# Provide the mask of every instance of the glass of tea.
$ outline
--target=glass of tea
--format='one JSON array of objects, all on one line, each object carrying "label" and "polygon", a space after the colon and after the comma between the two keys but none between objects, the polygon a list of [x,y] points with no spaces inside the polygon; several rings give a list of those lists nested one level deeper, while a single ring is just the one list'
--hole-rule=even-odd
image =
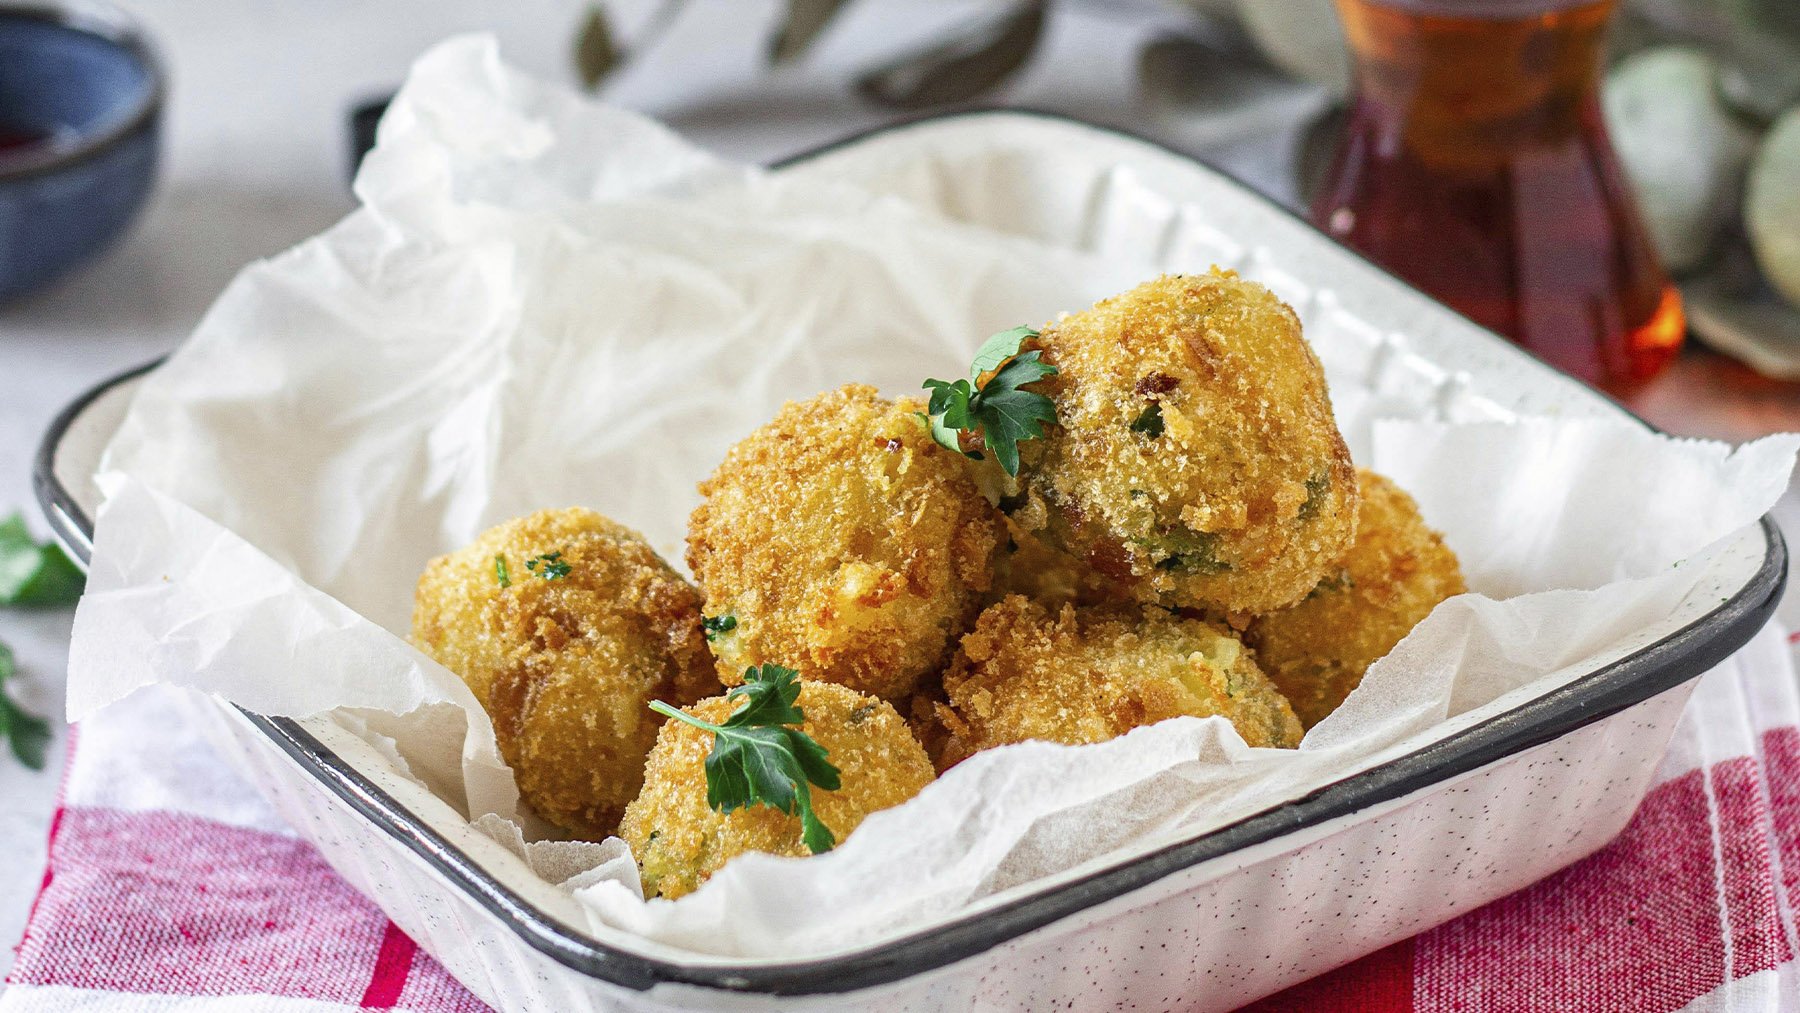
[{"label": "glass of tea", "polygon": [[1604,37],[1616,0],[1336,0],[1354,62],[1354,87],[1344,136],[1310,210],[1315,223],[1407,281],[1574,376],[1622,394],[1656,374],[1678,352],[1686,328],[1679,294],[1663,273],[1605,134],[1599,99]]}]

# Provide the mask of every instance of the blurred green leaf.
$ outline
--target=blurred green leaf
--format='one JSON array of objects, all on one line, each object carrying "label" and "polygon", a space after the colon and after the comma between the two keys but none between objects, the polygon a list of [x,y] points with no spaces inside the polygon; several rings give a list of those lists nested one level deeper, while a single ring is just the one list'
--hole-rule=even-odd
[{"label": "blurred green leaf", "polygon": [[11,750],[21,763],[33,770],[42,770],[45,764],[46,748],[50,739],[50,729],[45,721],[20,709],[5,693],[5,684],[15,672],[13,653],[4,643],[0,643],[0,739],[9,740]]},{"label": "blurred green leaf", "polygon": [[911,110],[968,101],[999,85],[1028,62],[1041,36],[1046,15],[1047,0],[1023,0],[994,15],[987,15],[962,27],[952,38],[906,55],[865,75],[857,83],[857,91],[870,101],[889,108]]},{"label": "blurred green leaf", "polygon": [[583,85],[593,91],[620,64],[623,54],[617,44],[605,8],[600,4],[591,5],[576,38],[574,57],[577,70]]},{"label": "blurred green leaf", "polygon": [[769,61],[776,65],[785,65],[799,58],[826,28],[845,4],[847,0],[789,0],[785,19],[770,44]]},{"label": "blurred green leaf", "polygon": [[85,584],[85,576],[55,544],[39,544],[28,532],[21,516],[16,513],[0,523],[0,606],[65,607],[78,600]]}]

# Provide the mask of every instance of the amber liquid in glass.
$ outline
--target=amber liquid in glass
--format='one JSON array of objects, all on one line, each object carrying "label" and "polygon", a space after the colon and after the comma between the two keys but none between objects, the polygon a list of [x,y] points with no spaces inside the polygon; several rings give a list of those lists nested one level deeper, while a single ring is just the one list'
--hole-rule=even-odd
[{"label": "amber liquid in glass", "polygon": [[1615,0],[1337,0],[1356,65],[1356,85],[1345,136],[1311,210],[1315,223],[1411,283],[1577,377],[1623,393],[1657,373],[1680,348],[1685,324],[1679,296],[1657,262],[1605,134],[1598,98],[1604,34]]}]

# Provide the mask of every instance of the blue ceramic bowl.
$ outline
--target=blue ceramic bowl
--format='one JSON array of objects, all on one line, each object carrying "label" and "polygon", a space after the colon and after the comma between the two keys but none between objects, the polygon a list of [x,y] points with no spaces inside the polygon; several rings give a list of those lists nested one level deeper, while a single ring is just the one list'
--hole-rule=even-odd
[{"label": "blue ceramic bowl", "polygon": [[0,5],[0,301],[12,298],[43,285],[109,245],[137,215],[150,189],[155,167],[163,86],[156,58],[140,34],[122,15],[108,8],[82,4]]}]

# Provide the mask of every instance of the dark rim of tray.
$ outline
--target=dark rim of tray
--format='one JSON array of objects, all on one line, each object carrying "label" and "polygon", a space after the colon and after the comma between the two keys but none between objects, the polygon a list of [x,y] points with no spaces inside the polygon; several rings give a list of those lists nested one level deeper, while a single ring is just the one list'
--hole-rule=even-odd
[{"label": "dark rim of tray", "polygon": [[[1787,549],[1778,528],[1767,516],[1761,522],[1767,549],[1757,572],[1739,591],[1706,615],[1659,642],[1502,714],[1403,756],[1208,833],[917,933],[851,953],[813,960],[747,966],[647,958],[594,940],[546,914],[494,878],[292,720],[239,712],[312,777],[496,916],[532,948],[582,974],[638,991],[666,983],[771,995],[835,994],[886,984],[959,961],[1209,860],[1404,796],[1550,741],[1681,685],[1723,661],[1751,638],[1771,617],[1786,579]],[[160,359],[106,381],[70,404],[52,422],[34,462],[34,489],[51,526],[85,561],[94,525],[53,473],[56,446],[77,416],[103,393],[156,367]],[[924,121],[1000,112],[1041,116],[1119,134],[1204,165],[1202,161],[1123,131],[1048,113],[1016,110],[974,110],[922,117],[870,130],[775,163],[780,168],[880,134]]]}]

